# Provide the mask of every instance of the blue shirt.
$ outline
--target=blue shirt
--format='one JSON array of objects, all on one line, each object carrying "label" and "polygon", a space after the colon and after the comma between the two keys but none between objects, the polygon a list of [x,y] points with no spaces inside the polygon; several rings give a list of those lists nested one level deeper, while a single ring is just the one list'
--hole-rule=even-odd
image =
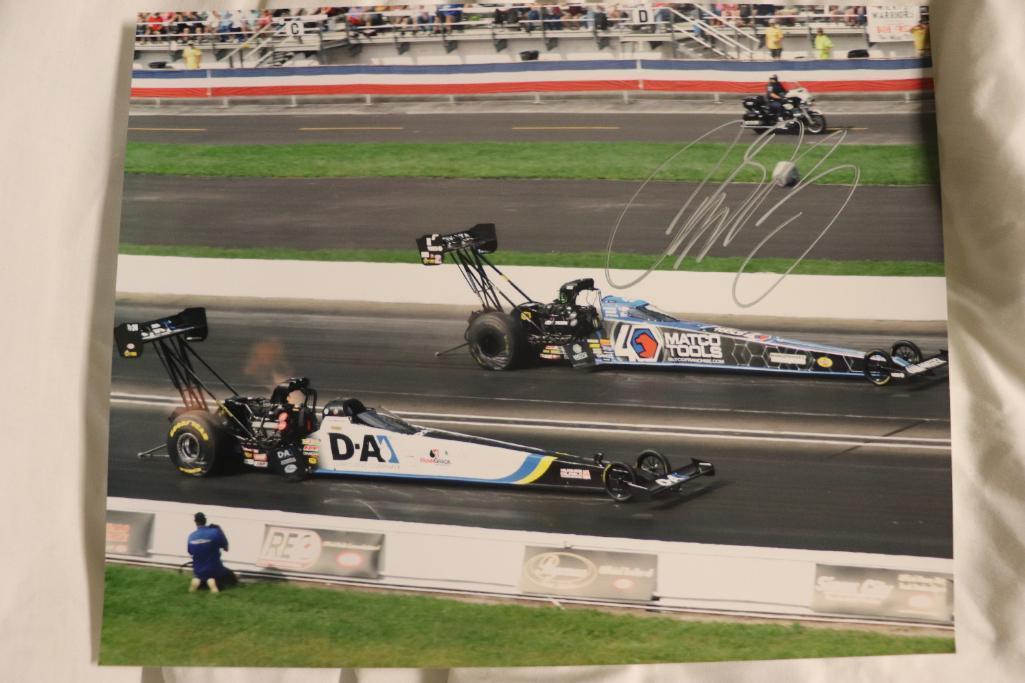
[{"label": "blue shirt", "polygon": [[218,526],[210,525],[198,528],[189,535],[187,547],[189,553],[193,559],[193,571],[195,576],[203,580],[211,578],[219,578],[226,571],[220,559],[220,550],[229,548],[226,536]]}]

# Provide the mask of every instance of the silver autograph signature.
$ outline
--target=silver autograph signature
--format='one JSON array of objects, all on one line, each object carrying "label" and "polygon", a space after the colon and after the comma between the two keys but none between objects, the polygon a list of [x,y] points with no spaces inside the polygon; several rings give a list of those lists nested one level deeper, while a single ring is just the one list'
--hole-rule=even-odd
[{"label": "silver autograph signature", "polygon": [[[673,270],[694,250],[695,259],[700,262],[717,243],[727,247],[751,221],[759,228],[810,184],[833,173],[853,171],[849,191],[836,211],[807,247],[769,287],[752,299],[740,301],[738,287],[748,265],[766,243],[801,216],[802,211],[781,219],[745,258],[733,281],[732,298],[740,307],[750,307],[764,299],[789,275],[830,229],[850,201],[860,179],[860,169],[850,163],[819,170],[846,137],[846,131],[838,131],[804,147],[804,129],[802,125],[790,158],[777,164],[771,173],[757,157],[772,138],[773,130],[764,131],[745,151],[742,160],[720,184],[711,187],[688,215],[688,211],[709,184],[709,179],[718,172],[733,149],[738,146],[743,130],[736,119],[712,129],[670,156],[647,177],[621,211],[608,241],[605,274],[610,287],[626,289],[642,281],[666,259],[676,254]],[[735,124],[738,130],[733,140],[667,225],[664,234],[670,238],[664,253],[644,272],[628,282],[620,283],[613,280],[611,262],[615,239],[625,217],[644,190],[661,171],[696,144],[719,131]],[[749,168],[755,170],[760,177],[747,193],[739,192],[740,202],[732,206],[726,193],[740,173]],[[825,149],[820,159],[798,179],[798,165],[807,155],[820,147]],[[773,192],[782,191],[784,195],[762,211]]]}]

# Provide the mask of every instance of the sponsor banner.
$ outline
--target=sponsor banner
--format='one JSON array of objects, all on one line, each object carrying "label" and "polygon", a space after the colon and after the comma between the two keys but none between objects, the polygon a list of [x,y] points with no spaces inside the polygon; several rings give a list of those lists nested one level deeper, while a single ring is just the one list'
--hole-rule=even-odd
[{"label": "sponsor banner", "polygon": [[519,587],[522,593],[618,600],[649,601],[653,598],[657,576],[657,555],[653,554],[526,546]]},{"label": "sponsor banner", "polygon": [[154,514],[126,511],[108,510],[106,514],[106,547],[105,552],[109,554],[148,557],[152,533]]},{"label": "sponsor banner", "polygon": [[819,613],[843,614],[951,623],[953,619],[953,575],[925,572],[914,572],[889,569],[837,566],[817,564],[812,609]]},{"label": "sponsor banner", "polygon": [[763,91],[767,75],[776,72],[784,82],[799,81],[813,92],[861,92],[927,90],[932,88],[931,65],[928,59],[865,60],[795,60],[771,63],[697,60],[611,60],[445,65],[370,65],[279,68],[275,69],[139,70],[133,72],[132,96],[138,98],[183,98],[314,95],[445,95],[531,92],[656,91],[744,93]]},{"label": "sponsor banner", "polygon": [[907,42],[912,41],[911,29],[920,22],[920,9],[918,5],[878,5],[867,7],[867,29],[869,41],[873,43],[888,42]]},{"label": "sponsor banner", "polygon": [[311,529],[265,525],[263,539],[257,562],[258,566],[289,571],[360,578],[378,578],[380,557],[384,539],[383,534],[317,529]]}]

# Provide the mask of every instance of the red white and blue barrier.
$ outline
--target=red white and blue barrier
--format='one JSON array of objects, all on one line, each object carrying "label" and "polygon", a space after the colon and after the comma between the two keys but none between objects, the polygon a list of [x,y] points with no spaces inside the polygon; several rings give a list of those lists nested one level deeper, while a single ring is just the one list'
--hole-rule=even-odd
[{"label": "red white and blue barrier", "polygon": [[777,74],[784,83],[797,81],[817,93],[931,92],[933,85],[930,59],[795,60],[748,62],[708,60],[605,60],[436,65],[363,65],[237,69],[165,70],[133,70],[132,98],[211,98],[324,95],[456,95],[543,92],[582,92],[623,91],[741,93],[760,91],[770,74]]}]

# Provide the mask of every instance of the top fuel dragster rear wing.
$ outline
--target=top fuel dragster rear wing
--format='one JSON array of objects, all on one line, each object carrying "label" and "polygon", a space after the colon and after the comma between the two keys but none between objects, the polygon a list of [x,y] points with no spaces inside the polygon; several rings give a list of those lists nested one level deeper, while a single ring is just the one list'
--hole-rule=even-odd
[{"label": "top fuel dragster rear wing", "polygon": [[127,322],[115,327],[114,335],[119,355],[126,358],[136,358],[140,356],[145,344],[182,335],[185,341],[189,342],[206,340],[208,332],[205,308],[188,308],[175,315],[145,322]]},{"label": "top fuel dragster rear wing", "polygon": [[463,251],[472,252],[479,254],[494,253],[497,249],[496,225],[492,223],[478,224],[463,232],[459,232],[446,235],[434,234],[425,235],[417,239],[417,244],[423,265],[439,265],[443,263],[444,254]]},{"label": "top fuel dragster rear wing", "polygon": [[233,394],[237,395],[237,391],[202,359],[189,343],[206,340],[208,332],[205,308],[187,308],[176,314],[145,322],[126,322],[114,328],[114,336],[118,354],[125,358],[139,358],[146,344],[151,344],[175,388],[179,391],[185,406],[190,409],[208,409],[206,396],[217,399],[198,376],[193,365],[194,360],[199,362]]},{"label": "top fuel dragster rear wing", "polygon": [[492,223],[476,224],[466,231],[443,235],[437,233],[424,235],[416,240],[422,264],[432,266],[444,263],[444,255],[449,254],[459,267],[471,290],[481,300],[484,310],[504,310],[501,300],[505,300],[514,309],[517,305],[511,298],[495,286],[488,272],[492,271],[499,276],[521,295],[528,302],[535,301],[499,270],[485,255],[495,252],[497,248],[496,226]]}]

